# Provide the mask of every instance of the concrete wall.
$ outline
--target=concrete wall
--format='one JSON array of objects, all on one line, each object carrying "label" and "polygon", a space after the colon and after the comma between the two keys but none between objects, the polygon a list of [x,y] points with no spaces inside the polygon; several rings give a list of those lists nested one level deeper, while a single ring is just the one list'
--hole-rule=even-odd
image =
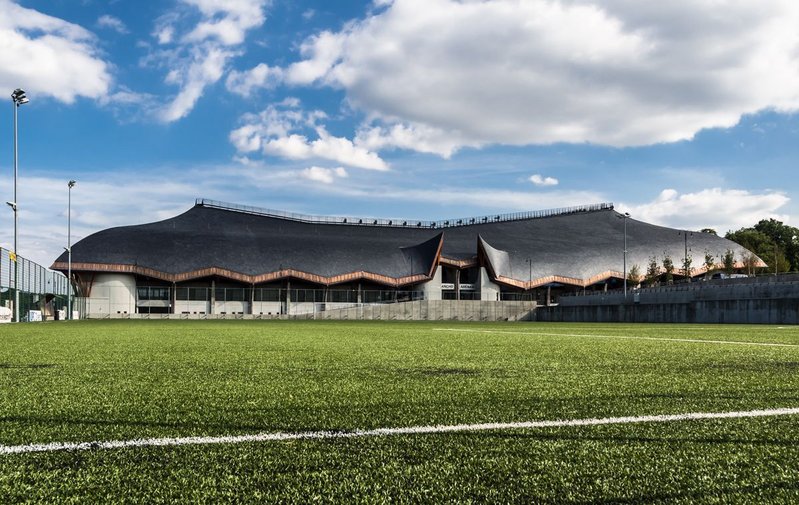
[{"label": "concrete wall", "polygon": [[498,301],[499,299],[501,290],[499,285],[491,281],[490,277],[485,267],[480,267],[480,300],[485,301]]},{"label": "concrete wall", "polygon": [[206,314],[210,312],[210,301],[175,300],[175,313],[180,314],[184,312],[193,313],[201,313]]},{"label": "concrete wall", "polygon": [[655,322],[678,323],[742,323],[765,324],[799,324],[799,280],[792,277],[775,278],[745,279],[740,282],[708,283],[696,283],[630,292],[625,300],[623,293],[613,293],[587,296],[561,297],[558,307],[539,307],[535,315],[537,321],[590,322]]},{"label": "concrete wall", "polygon": [[424,299],[432,301],[437,300],[441,300],[442,296],[441,289],[442,271],[442,267],[439,265],[436,270],[432,279],[421,286],[424,293]]},{"label": "concrete wall", "polygon": [[385,320],[440,320],[479,321],[532,320],[535,307],[535,302],[508,302],[469,300],[426,300],[422,301],[406,302],[392,304],[374,304],[357,306],[345,309],[327,310],[310,314],[308,318],[321,319]]},{"label": "concrete wall", "polygon": [[219,314],[225,313],[226,314],[250,314],[250,306],[249,302],[239,301],[224,301],[216,300],[214,306],[214,313]]},{"label": "concrete wall", "polygon": [[262,301],[254,301],[253,304],[253,309],[252,313],[255,315],[277,315],[281,314],[282,306],[282,302],[276,301],[260,302]]},{"label": "concrete wall", "polygon": [[136,313],[136,283],[134,275],[122,274],[97,274],[94,278],[91,289],[91,297],[87,299],[86,311],[90,317],[97,317],[101,318],[132,313]]}]

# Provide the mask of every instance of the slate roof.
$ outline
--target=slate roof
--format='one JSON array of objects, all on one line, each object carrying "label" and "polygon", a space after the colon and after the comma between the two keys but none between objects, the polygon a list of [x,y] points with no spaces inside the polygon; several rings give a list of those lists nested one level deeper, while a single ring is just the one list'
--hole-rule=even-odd
[{"label": "slate roof", "polygon": [[[273,278],[305,273],[324,283],[344,282],[344,276],[358,277],[358,272],[367,272],[385,281],[394,280],[399,284],[423,281],[432,273],[440,257],[443,261],[475,263],[479,250],[493,276],[507,283],[571,279],[578,285],[622,270],[624,220],[609,204],[537,217],[482,222],[480,218],[462,220],[462,225],[422,222],[406,225],[373,225],[374,220],[325,222],[221,207],[200,202],[182,215],[154,223],[113,228],[95,233],[74,244],[72,250],[73,271],[131,271],[179,281],[208,275],[209,268],[232,272],[251,282],[265,281],[264,274],[273,274]],[[628,219],[628,269],[637,264],[643,273],[650,256],[670,255],[678,269],[684,253],[685,232]],[[694,268],[701,267],[706,250],[718,258],[728,249],[733,250],[739,260],[746,251],[735,243],[711,234],[689,232],[688,243]],[[67,256],[65,252],[54,262],[53,269],[66,270]]]}]

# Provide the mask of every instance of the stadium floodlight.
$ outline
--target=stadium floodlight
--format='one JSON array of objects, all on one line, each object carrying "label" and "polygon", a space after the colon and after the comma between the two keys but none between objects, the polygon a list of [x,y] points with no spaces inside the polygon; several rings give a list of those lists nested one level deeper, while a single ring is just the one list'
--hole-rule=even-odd
[{"label": "stadium floodlight", "polygon": [[[24,90],[17,88],[11,94],[14,116],[13,140],[14,158],[14,201],[12,207],[14,214],[14,250],[15,256],[18,255],[18,199],[17,195],[18,181],[18,116],[17,111],[20,106],[30,102]],[[19,306],[19,274],[18,261],[14,262],[14,282],[15,300],[14,304],[15,318],[16,323],[20,321]]]},{"label": "stadium floodlight", "polygon": [[624,236],[623,259],[623,282],[624,296],[626,301],[627,297],[628,288],[627,283],[627,221],[631,216],[629,212],[626,212],[617,216],[618,218],[623,219],[624,223]]},{"label": "stadium floodlight", "polygon": [[71,273],[72,265],[71,234],[71,189],[75,186],[76,182],[75,180],[69,180],[68,185],[68,246],[65,248],[68,254],[68,309],[67,320],[73,320],[72,311],[72,289],[73,283]]}]

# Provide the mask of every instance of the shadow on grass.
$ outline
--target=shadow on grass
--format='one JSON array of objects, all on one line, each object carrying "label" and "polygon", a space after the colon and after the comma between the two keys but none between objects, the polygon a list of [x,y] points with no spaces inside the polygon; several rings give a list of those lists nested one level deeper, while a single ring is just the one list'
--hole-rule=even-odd
[{"label": "shadow on grass", "polygon": [[[219,431],[221,434],[228,435],[231,431],[249,433],[258,432],[287,431],[285,425],[254,424],[240,423],[219,423],[203,421],[194,422],[190,421],[178,422],[139,420],[99,419],[76,418],[52,416],[41,416],[32,415],[28,416],[6,416],[0,417],[0,426],[4,423],[17,423],[25,425],[33,424],[47,426],[117,426],[155,428],[163,428],[201,430],[204,436],[207,430]],[[303,428],[302,431],[323,431],[325,428]]]},{"label": "shadow on grass", "polygon": [[43,369],[54,368],[58,366],[57,364],[18,364],[4,363],[0,363],[0,370],[5,369]]},{"label": "shadow on grass", "polygon": [[[569,502],[575,505],[602,504],[646,504],[662,502],[668,503],[677,500],[687,500],[691,502],[696,502],[711,498],[717,503],[738,502],[762,503],[767,497],[763,496],[764,492],[775,491],[799,491],[799,482],[776,482],[760,485],[751,485],[729,486],[704,490],[687,490],[683,492],[643,494],[639,496],[627,498],[611,498],[596,500]],[[751,495],[748,500],[741,499],[746,495]]]}]

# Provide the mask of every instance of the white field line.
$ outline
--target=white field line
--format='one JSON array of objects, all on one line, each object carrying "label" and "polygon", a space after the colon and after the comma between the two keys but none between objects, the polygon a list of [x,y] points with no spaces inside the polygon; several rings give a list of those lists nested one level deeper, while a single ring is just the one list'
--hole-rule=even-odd
[{"label": "white field line", "polygon": [[792,415],[799,415],[799,408],[779,408],[775,409],[711,413],[691,413],[564,420],[550,420],[521,422],[469,424],[421,426],[348,431],[323,431],[287,433],[266,433],[232,436],[219,436],[163,438],[86,442],[61,442],[7,446],[0,446],[0,455],[64,451],[73,451],[149,447],[227,444],[296,440],[343,439],[385,436],[489,431],[515,429],[572,427],[644,423],[657,423],[681,421],[770,417]]},{"label": "white field line", "polygon": [[772,343],[739,341],[678,338],[658,337],[650,337],[623,335],[603,335],[591,334],[557,333],[531,332],[496,330],[485,330],[450,328],[434,328],[433,331],[464,332],[499,334],[512,334],[534,336],[551,336],[574,337],[591,338],[614,339],[625,339],[692,343],[721,344],[773,347],[783,347],[794,348],[799,347],[799,344]]}]

